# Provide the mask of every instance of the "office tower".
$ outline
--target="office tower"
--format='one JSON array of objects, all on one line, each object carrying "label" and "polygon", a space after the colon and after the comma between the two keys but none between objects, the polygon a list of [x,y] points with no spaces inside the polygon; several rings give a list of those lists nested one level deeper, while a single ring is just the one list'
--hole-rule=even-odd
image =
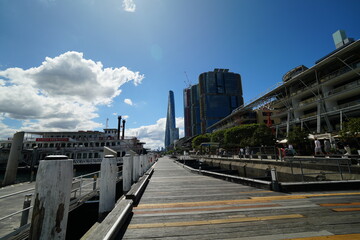
[{"label": "office tower", "polygon": [[197,84],[192,86],[191,87],[191,131],[191,136],[195,136],[199,134],[201,134],[201,130],[200,111],[199,92],[199,85]]},{"label": "office tower", "polygon": [[191,87],[184,89],[183,93],[184,107],[184,127],[185,137],[190,137],[192,136],[191,131]]},{"label": "office tower", "polygon": [[180,129],[176,128],[175,117],[175,113],[174,96],[173,91],[169,91],[168,105],[167,112],[166,124],[165,133],[165,148],[169,148],[170,146],[174,144],[174,141],[179,139],[179,130]]},{"label": "office tower", "polygon": [[201,133],[203,134],[207,132],[207,128],[212,125],[221,120],[225,117],[229,115],[232,111],[243,104],[242,89],[241,79],[240,74],[229,72],[229,69],[214,69],[215,71],[205,72],[199,75],[199,87],[198,91],[199,95],[200,120],[201,124]]}]

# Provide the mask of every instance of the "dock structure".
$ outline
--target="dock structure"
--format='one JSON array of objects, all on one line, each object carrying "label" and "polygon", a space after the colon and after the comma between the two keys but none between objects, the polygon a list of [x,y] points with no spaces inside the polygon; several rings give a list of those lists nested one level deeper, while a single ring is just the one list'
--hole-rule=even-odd
[{"label": "dock structure", "polygon": [[139,202],[134,204],[131,218],[126,228],[117,239],[121,237],[125,239],[235,239],[260,240],[291,239],[360,239],[360,190],[284,193],[256,188],[226,181],[191,172],[170,158],[164,157],[159,159],[154,168],[154,172]]}]

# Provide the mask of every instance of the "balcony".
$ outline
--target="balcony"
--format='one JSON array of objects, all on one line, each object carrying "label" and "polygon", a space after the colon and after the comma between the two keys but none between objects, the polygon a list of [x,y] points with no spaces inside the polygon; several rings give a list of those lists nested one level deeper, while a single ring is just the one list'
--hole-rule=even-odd
[{"label": "balcony", "polygon": [[333,95],[347,90],[351,90],[360,86],[360,80],[358,80],[353,82],[352,82],[337,88],[331,90],[325,95],[328,96]]},{"label": "balcony", "polygon": [[[345,66],[341,68],[327,75],[326,75],[320,79],[321,84],[322,83],[330,80],[343,74],[353,70],[348,67],[349,66]],[[360,62],[355,62],[348,65],[353,69],[360,68]]]},{"label": "balcony", "polygon": [[354,106],[359,105],[360,105],[360,100],[356,100],[354,101],[338,105],[338,109],[341,109]]},{"label": "balcony", "polygon": [[318,97],[316,96],[309,98],[300,102],[299,105],[299,107],[305,106],[305,105],[316,102]]}]

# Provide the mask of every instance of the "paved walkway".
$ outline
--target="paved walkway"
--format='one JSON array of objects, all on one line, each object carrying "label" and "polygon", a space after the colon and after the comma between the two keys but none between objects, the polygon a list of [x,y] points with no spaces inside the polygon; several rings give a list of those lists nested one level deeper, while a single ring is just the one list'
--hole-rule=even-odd
[{"label": "paved walkway", "polygon": [[319,192],[288,194],[269,191],[246,186],[192,173],[186,170],[169,158],[165,157],[159,160],[155,167],[155,171],[144,193],[138,206],[134,208],[131,221],[123,237],[125,239],[239,239],[256,240],[295,239],[360,239],[360,191]]}]

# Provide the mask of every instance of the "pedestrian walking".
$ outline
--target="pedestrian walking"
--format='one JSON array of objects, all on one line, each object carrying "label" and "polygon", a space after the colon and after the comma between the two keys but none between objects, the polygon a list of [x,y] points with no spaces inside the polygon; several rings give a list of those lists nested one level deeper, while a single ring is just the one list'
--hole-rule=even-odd
[{"label": "pedestrian walking", "polygon": [[321,147],[321,143],[320,142],[316,137],[314,142],[315,146],[315,155],[319,154],[323,154]]}]

